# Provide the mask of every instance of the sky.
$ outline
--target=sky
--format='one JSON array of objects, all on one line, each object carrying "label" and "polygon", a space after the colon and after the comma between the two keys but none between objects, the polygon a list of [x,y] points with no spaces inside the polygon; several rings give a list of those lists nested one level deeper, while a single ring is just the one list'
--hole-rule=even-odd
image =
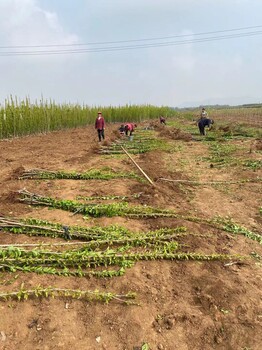
[{"label": "sky", "polygon": [[59,103],[78,103],[93,106],[116,106],[130,104],[149,104],[159,106],[182,107],[222,104],[235,105],[249,103],[262,103],[262,0],[128,0],[0,0],[0,104],[11,95],[21,100],[28,96],[32,100],[51,99]]}]

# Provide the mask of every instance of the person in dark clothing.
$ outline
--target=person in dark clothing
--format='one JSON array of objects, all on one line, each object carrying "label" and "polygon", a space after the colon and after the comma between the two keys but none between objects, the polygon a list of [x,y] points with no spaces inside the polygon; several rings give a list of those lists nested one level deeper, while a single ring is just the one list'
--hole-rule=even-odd
[{"label": "person in dark clothing", "polygon": [[160,124],[162,124],[166,125],[166,121],[164,117],[162,116],[160,116]]},{"label": "person in dark clothing", "polygon": [[208,127],[210,129],[212,124],[215,122],[211,119],[205,118],[203,118],[199,120],[198,123],[199,130],[201,135],[206,135],[205,127]]},{"label": "person in dark clothing", "polygon": [[98,112],[98,115],[95,122],[95,129],[97,130],[98,134],[99,141],[100,143],[102,139],[105,139],[104,130],[105,126],[105,122],[101,112]]},{"label": "person in dark clothing", "polygon": [[123,123],[118,130],[119,130],[120,135],[124,135],[125,133],[125,127]]},{"label": "person in dark clothing", "polygon": [[128,135],[128,133],[129,131],[129,135],[132,136],[132,134],[134,131],[134,129],[138,126],[135,124],[131,123],[127,123],[124,127],[125,129],[125,133],[127,137]]}]

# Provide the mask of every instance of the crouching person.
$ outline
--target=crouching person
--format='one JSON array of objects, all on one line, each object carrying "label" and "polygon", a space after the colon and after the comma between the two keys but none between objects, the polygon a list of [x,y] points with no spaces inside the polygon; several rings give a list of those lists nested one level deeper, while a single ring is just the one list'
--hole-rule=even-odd
[{"label": "crouching person", "polygon": [[128,136],[128,132],[129,132],[129,136],[132,136],[133,133],[135,128],[137,127],[137,125],[132,123],[127,123],[125,126],[125,132],[126,136]]},{"label": "crouching person", "polygon": [[164,117],[162,116],[161,115],[159,119],[160,123],[161,124],[162,124],[166,125],[166,121]]},{"label": "crouching person", "polygon": [[206,135],[206,131],[205,129],[207,126],[210,131],[212,124],[214,124],[214,121],[212,119],[204,118],[202,120],[201,118],[198,122],[199,131],[201,135]]},{"label": "crouching person", "polygon": [[121,136],[123,136],[125,133],[125,127],[123,123],[119,128],[118,130]]}]

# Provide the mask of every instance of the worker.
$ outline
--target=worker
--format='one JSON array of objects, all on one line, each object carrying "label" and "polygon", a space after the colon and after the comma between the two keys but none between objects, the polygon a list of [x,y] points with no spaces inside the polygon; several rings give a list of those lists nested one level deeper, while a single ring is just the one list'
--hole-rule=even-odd
[{"label": "worker", "polygon": [[215,123],[214,122],[212,119],[204,118],[200,118],[198,122],[198,124],[199,130],[201,135],[206,135],[205,127],[208,127],[210,131],[211,128],[211,125]]},{"label": "worker", "polygon": [[164,117],[162,116],[160,116],[160,124],[162,124],[166,125],[166,121]]},{"label": "worker", "polygon": [[125,133],[127,137],[128,135],[128,133],[129,131],[129,135],[132,136],[132,134],[134,131],[134,129],[138,126],[135,124],[131,123],[127,123],[124,127],[125,129]]},{"label": "worker", "polygon": [[95,129],[97,130],[98,134],[99,141],[100,143],[102,139],[105,139],[104,131],[105,127],[105,123],[104,119],[102,115],[102,112],[98,112],[98,115],[95,122]]},{"label": "worker", "polygon": [[124,135],[125,133],[125,125],[123,124],[119,127],[118,131],[119,130],[120,135]]},{"label": "worker", "polygon": [[208,118],[208,114],[205,109],[206,108],[202,108],[200,116],[200,119]]}]

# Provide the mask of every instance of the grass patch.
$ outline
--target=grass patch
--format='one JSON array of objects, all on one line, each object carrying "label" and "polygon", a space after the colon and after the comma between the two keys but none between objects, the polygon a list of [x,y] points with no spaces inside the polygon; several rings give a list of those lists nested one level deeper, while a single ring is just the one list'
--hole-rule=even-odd
[{"label": "grass patch", "polygon": [[238,163],[234,157],[233,159],[233,155],[238,149],[239,148],[235,145],[226,143],[214,142],[215,143],[211,143],[209,147],[210,155],[206,157],[201,157],[201,160],[204,160],[216,165],[217,166],[226,166],[236,164],[234,165],[238,164]]},{"label": "grass patch", "polygon": [[101,146],[99,153],[106,155],[110,154],[111,155],[120,155],[125,153],[121,147],[123,147],[131,154],[140,154],[156,150],[168,151],[172,151],[173,149],[172,145],[164,140],[160,138],[156,137],[155,131],[151,130],[137,130],[133,136],[133,140],[130,142],[128,138],[118,139],[107,146]]},{"label": "grass patch", "polygon": [[220,137],[222,137],[226,139],[243,138],[254,138],[261,137],[262,135],[261,131],[257,128],[249,127],[245,125],[241,124],[227,124],[229,125],[225,125],[218,127],[218,131],[220,131]]},{"label": "grass patch", "polygon": [[243,162],[243,166],[247,168],[251,169],[255,171],[259,169],[262,169],[262,160],[247,160]]}]

